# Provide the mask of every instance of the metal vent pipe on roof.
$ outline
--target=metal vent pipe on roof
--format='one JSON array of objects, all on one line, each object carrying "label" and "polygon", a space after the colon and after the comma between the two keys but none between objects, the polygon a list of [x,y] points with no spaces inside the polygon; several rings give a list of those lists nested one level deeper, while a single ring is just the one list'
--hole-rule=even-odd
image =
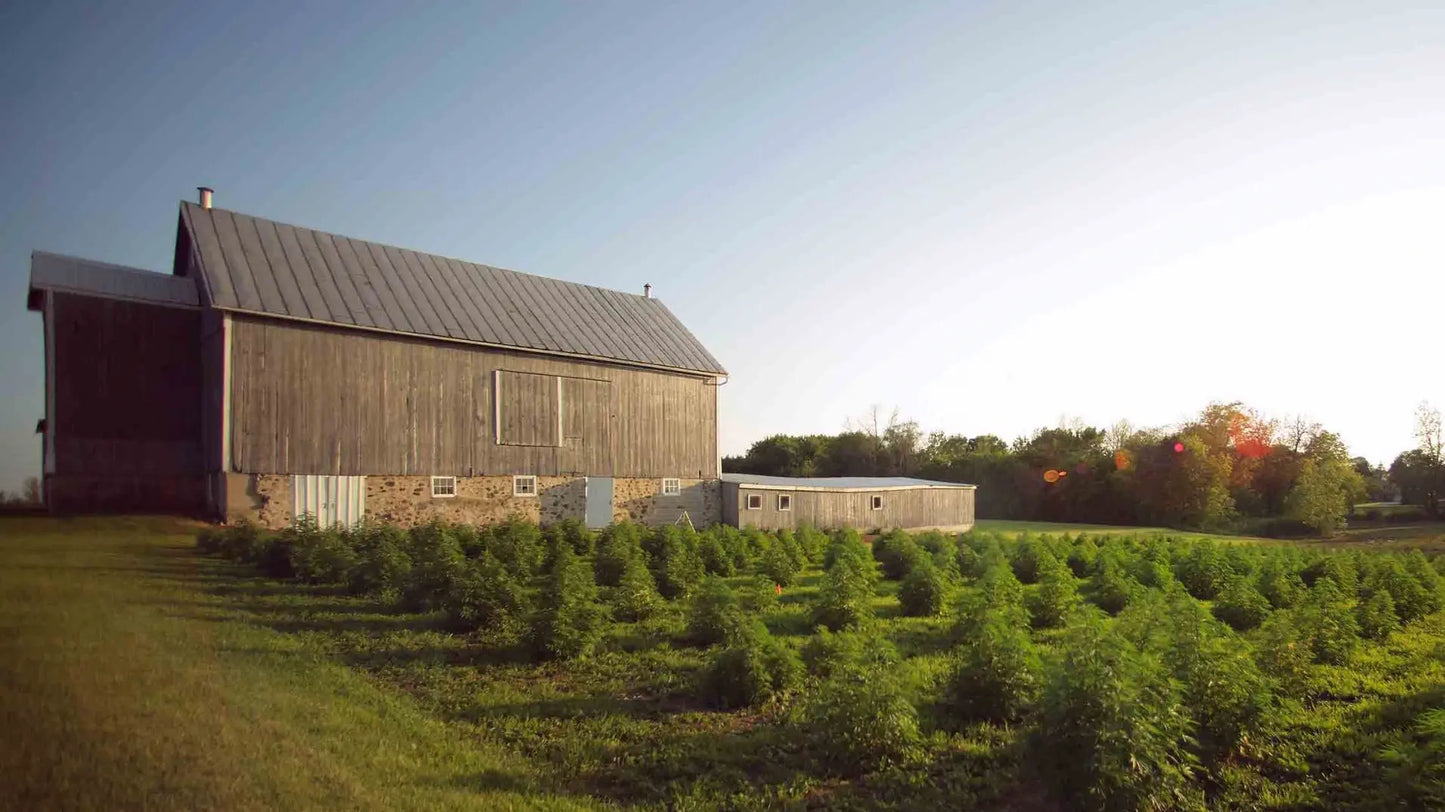
[{"label": "metal vent pipe on roof", "polygon": [[199,205],[204,209],[211,209],[214,191],[212,188],[202,186],[197,188],[199,195]]},{"label": "metal vent pipe on roof", "polygon": [[644,297],[650,299],[652,298],[651,291],[652,285],[649,283],[644,285]]}]

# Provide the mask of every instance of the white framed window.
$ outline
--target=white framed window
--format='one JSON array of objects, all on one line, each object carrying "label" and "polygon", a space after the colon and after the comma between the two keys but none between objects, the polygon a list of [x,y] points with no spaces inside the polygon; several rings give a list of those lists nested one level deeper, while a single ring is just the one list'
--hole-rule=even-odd
[{"label": "white framed window", "polygon": [[873,495],[871,498],[871,510],[881,510],[883,507],[883,497],[880,495]]},{"label": "white framed window", "polygon": [[791,511],[792,503],[792,494],[779,494],[777,497],[777,511]]},{"label": "white framed window", "polygon": [[456,496],[456,480],[455,476],[431,476],[431,496],[434,498],[450,498]]},{"label": "white framed window", "polygon": [[748,494],[746,505],[748,510],[761,510],[763,500],[761,494]]},{"label": "white framed window", "polygon": [[663,478],[661,481],[661,494],[665,496],[674,496],[679,495],[681,490],[680,479],[676,478]]},{"label": "white framed window", "polygon": [[515,497],[533,497],[537,496],[537,477],[532,475],[522,476],[513,476],[513,492]]}]

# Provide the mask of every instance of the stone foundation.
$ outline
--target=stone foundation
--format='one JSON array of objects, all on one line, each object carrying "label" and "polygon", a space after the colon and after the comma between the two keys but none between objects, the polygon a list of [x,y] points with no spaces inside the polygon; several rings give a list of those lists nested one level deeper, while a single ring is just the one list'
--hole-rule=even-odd
[{"label": "stone foundation", "polygon": [[[456,496],[432,497],[430,476],[372,476],[366,476],[366,521],[409,527],[436,520],[477,525],[498,523],[514,516],[543,525],[569,518],[584,520],[586,501],[586,477],[538,477],[538,496],[530,497],[514,496],[512,476],[456,477]],[[661,495],[661,479],[616,478],[614,484],[612,520],[636,522],[655,526],[677,522],[685,510],[694,527],[703,528],[722,521],[721,484],[718,480],[681,479],[681,493],[672,497]],[[262,475],[226,474],[226,517],[228,521],[247,519],[269,529],[289,527],[293,520],[291,475]]]}]

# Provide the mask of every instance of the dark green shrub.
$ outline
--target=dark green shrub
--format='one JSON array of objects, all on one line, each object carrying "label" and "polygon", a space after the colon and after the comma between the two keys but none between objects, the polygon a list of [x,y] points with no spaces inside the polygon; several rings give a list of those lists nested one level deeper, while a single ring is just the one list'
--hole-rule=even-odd
[{"label": "dark green shrub", "polygon": [[1297,699],[1303,698],[1308,694],[1311,680],[1313,654],[1308,641],[1303,638],[1295,622],[1295,610],[1282,610],[1272,613],[1262,626],[1255,637],[1255,659],[1261,670],[1274,680],[1278,690],[1282,695]]},{"label": "dark green shrub", "polygon": [[794,560],[788,553],[784,544],[781,541],[772,545],[768,550],[764,552],[758,564],[758,572],[777,584],[786,587],[792,585],[797,570],[797,566]]},{"label": "dark green shrub", "polygon": [[1025,533],[1016,547],[1010,562],[1015,575],[1022,584],[1032,584],[1038,581],[1041,556],[1052,556],[1044,542]]},{"label": "dark green shrub", "polygon": [[828,546],[824,552],[823,566],[825,570],[833,568],[839,560],[848,559],[859,561],[871,562],[872,556],[870,549],[862,540],[857,531],[851,528],[847,528],[832,532]]},{"label": "dark green shrub", "polygon": [[634,524],[622,522],[611,525],[600,533],[595,545],[594,566],[595,581],[599,586],[617,587],[630,559],[642,557],[641,542],[641,528]]},{"label": "dark green shrub", "polygon": [[456,580],[460,575],[467,560],[451,529],[439,523],[411,528],[406,552],[411,561],[411,566],[405,577],[401,595],[403,607],[410,611],[426,611],[438,608]]},{"label": "dark green shrub", "polygon": [[1087,600],[1112,615],[1117,614],[1128,605],[1136,590],[1137,583],[1125,573],[1123,568],[1112,555],[1102,554],[1097,561],[1095,571],[1084,589]]},{"label": "dark green shrub", "polygon": [[663,606],[663,601],[657,590],[652,573],[645,565],[640,554],[626,561],[617,585],[611,588],[610,600],[614,616],[620,620],[630,622],[645,620],[655,614]]},{"label": "dark green shrub", "polygon": [[1077,579],[1087,578],[1099,553],[1097,545],[1090,539],[1081,535],[1068,554],[1066,564]]},{"label": "dark green shrub", "polygon": [[1020,626],[998,615],[984,617],[969,637],[963,641],[955,655],[951,673],[944,689],[944,704],[954,714],[965,721],[1014,721],[1022,718],[1034,703],[1039,688],[1041,669],[1039,656],[1026,631]]},{"label": "dark green shrub", "polygon": [[1316,662],[1340,665],[1347,663],[1358,641],[1359,629],[1351,604],[1331,579],[1320,579],[1310,590],[1304,602],[1296,612],[1296,623],[1302,639],[1306,642]]},{"label": "dark green shrub", "polygon": [[808,562],[805,554],[794,533],[790,530],[785,528],[777,531],[773,546],[781,548],[788,558],[795,572],[800,570],[807,566]]},{"label": "dark green shrub", "polygon": [[228,528],[218,527],[207,527],[199,531],[196,538],[196,547],[199,553],[209,555],[222,555],[226,549],[227,533]]},{"label": "dark green shrub", "polygon": [[721,538],[721,534],[711,528],[699,534],[698,547],[698,553],[701,560],[706,574],[727,577],[732,576],[736,570],[733,555],[724,544]]},{"label": "dark green shrub", "polygon": [[799,548],[807,562],[806,566],[817,566],[821,564],[823,556],[828,544],[828,536],[822,531],[809,525],[804,524],[799,526],[796,531],[796,536]]},{"label": "dark green shrub", "polygon": [[770,634],[759,624],[752,624],[749,631],[728,647],[716,653],[702,674],[701,693],[704,700],[721,708],[730,709],[762,705],[797,688],[802,681],[803,669],[796,652]]},{"label": "dark green shrub", "polygon": [[911,536],[902,531],[895,530],[874,541],[872,547],[872,555],[879,564],[885,580],[899,580],[906,576],[913,566],[923,559],[930,558]]},{"label": "dark green shrub", "polygon": [[923,557],[913,564],[900,586],[899,599],[903,616],[915,617],[931,617],[941,615],[945,611],[947,599],[947,582],[943,574],[933,563],[932,559]]},{"label": "dark green shrub", "polygon": [[366,526],[357,535],[357,562],[350,574],[349,590],[354,594],[376,595],[392,600],[399,598],[404,588],[412,566],[411,557],[407,554],[408,538],[406,532],[392,525]]},{"label": "dark green shrub", "polygon": [[796,713],[796,723],[801,729],[806,753],[825,771],[845,776],[862,774],[892,766],[912,764],[922,758],[923,750],[916,711],[897,679],[882,671],[875,671],[864,677],[848,674],[831,679],[812,690]]},{"label": "dark green shrub", "polygon": [[686,632],[689,642],[701,646],[737,643],[750,628],[751,622],[744,612],[738,596],[721,577],[707,576],[690,602]]},{"label": "dark green shrub", "polygon": [[839,556],[825,573],[812,610],[812,623],[816,626],[823,626],[833,631],[861,627],[873,618],[874,581],[870,576],[873,572],[871,561],[861,560],[855,556]]},{"label": "dark green shrub", "polygon": [[543,531],[544,537],[549,540],[554,539],[564,541],[572,547],[576,556],[590,556],[594,552],[595,534],[586,525],[583,521],[575,518],[567,518],[551,524]]},{"label": "dark green shrub", "polygon": [[502,523],[490,528],[486,547],[507,570],[520,580],[529,579],[541,571],[546,552],[541,531],[538,526],[514,515]]},{"label": "dark green shrub", "polygon": [[[265,533],[248,520],[242,520],[234,524],[202,532],[208,548],[202,551],[213,553],[240,563],[258,563],[267,556],[275,538]],[[202,540],[198,537],[198,546]]]},{"label": "dark green shrub", "polygon": [[1361,602],[1358,607],[1358,623],[1362,637],[1374,640],[1384,640],[1394,631],[1399,628],[1400,623],[1391,594],[1386,590],[1380,590],[1368,599]]},{"label": "dark green shrub", "polygon": [[1345,553],[1330,553],[1315,561],[1300,572],[1301,579],[1307,588],[1312,588],[1319,578],[1327,578],[1334,581],[1337,587],[1346,595],[1355,595],[1358,588],[1359,573],[1353,556]]},{"label": "dark green shrub", "polygon": [[321,529],[308,517],[303,517],[296,527],[283,533],[281,537],[291,544],[290,558],[293,571],[300,580],[310,583],[323,584],[344,584],[349,581],[352,568],[358,563],[358,556],[347,536],[335,528]]},{"label": "dark green shrub", "polygon": [[1387,766],[1386,778],[1391,790],[1392,799],[1374,798],[1378,808],[1419,809],[1445,809],[1445,708],[1432,708],[1419,714],[1407,735],[1394,734],[1387,744],[1379,750],[1378,756]]},{"label": "dark green shrub", "polygon": [[1181,596],[1169,603],[1167,627],[1169,634],[1163,655],[1165,664],[1181,688],[1183,701],[1193,720],[1198,754],[1211,761],[1233,755],[1251,737],[1260,731],[1264,715],[1270,705],[1271,697],[1265,678],[1240,639],[1206,615],[1200,606],[1187,598]]},{"label": "dark green shrub", "polygon": [[1211,600],[1216,597],[1232,573],[1227,559],[1214,542],[1206,539],[1193,544],[1178,565],[1176,575],[1192,596],[1200,600]]},{"label": "dark green shrub", "polygon": [[449,530],[462,550],[464,555],[469,558],[480,558],[490,545],[491,528],[484,529],[461,523],[448,524]]},{"label": "dark green shrub", "polygon": [[1305,584],[1289,565],[1278,556],[1270,556],[1259,569],[1256,576],[1256,582],[1260,593],[1274,609],[1290,608],[1296,605],[1305,592]]},{"label": "dark green shrub", "polygon": [[597,589],[593,579],[593,574],[583,561],[577,558],[568,545],[560,548],[543,597],[542,608],[533,629],[533,640],[538,653],[544,656],[565,659],[583,657],[590,653],[601,639],[605,630],[606,614],[596,600]]},{"label": "dark green shrub", "polygon": [[1029,615],[1024,603],[1024,589],[1007,564],[1000,560],[988,568],[978,580],[975,587],[964,592],[958,608],[958,620],[953,631],[953,638],[962,642],[977,633],[984,622],[991,617],[999,617],[1008,623],[1022,628],[1028,625]]},{"label": "dark green shrub", "polygon": [[441,607],[446,614],[449,625],[457,631],[470,631],[485,627],[490,630],[510,635],[514,634],[523,627],[529,606],[521,585],[512,574],[487,551],[478,559],[469,559],[443,599]]},{"label": "dark green shrub", "polygon": [[982,557],[970,544],[960,543],[957,548],[956,558],[958,570],[961,578],[968,579],[975,579],[982,575],[984,570]]},{"label": "dark green shrub", "polygon": [[1215,617],[1239,632],[1259,627],[1271,612],[1270,602],[1244,578],[1237,577],[1230,580],[1213,604],[1212,611]]},{"label": "dark green shrub", "polygon": [[779,600],[778,585],[769,577],[762,575],[755,575],[745,580],[739,587],[737,591],[740,603],[745,614],[749,616],[759,616],[767,614],[777,607]]},{"label": "dark green shrub", "polygon": [[1158,660],[1134,649],[1126,639],[1093,618],[1069,627],[1056,654],[1047,659],[1037,728],[1028,741],[1029,755],[1061,801],[1075,808],[1115,810],[1202,808],[1202,800],[1191,786],[1195,759],[1186,747],[1190,740],[1190,720]]},{"label": "dark green shrub", "polygon": [[1053,628],[1063,626],[1079,603],[1078,587],[1071,570],[1051,556],[1040,558],[1040,569],[1038,575],[1038,588],[1029,602],[1031,621],[1035,628]]},{"label": "dark green shrub", "polygon": [[648,551],[648,565],[653,574],[659,592],[664,598],[673,599],[683,597],[703,579],[704,573],[703,563],[696,550],[696,533],[687,533],[675,526],[668,526],[660,529],[652,538],[652,543],[644,546],[644,551]]},{"label": "dark green shrub", "polygon": [[890,666],[899,662],[899,655],[893,644],[877,632],[862,632],[858,631],[834,633],[825,628],[820,628],[802,647],[802,658],[810,674],[820,679],[827,679],[846,674],[863,675],[878,667]]}]

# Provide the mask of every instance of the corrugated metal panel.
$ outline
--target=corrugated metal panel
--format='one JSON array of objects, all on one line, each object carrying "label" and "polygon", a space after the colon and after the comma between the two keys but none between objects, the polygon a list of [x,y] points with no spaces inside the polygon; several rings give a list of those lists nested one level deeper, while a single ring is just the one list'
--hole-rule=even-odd
[{"label": "corrugated metal panel", "polygon": [[90,295],[116,299],[182,306],[198,306],[198,296],[194,279],[45,252],[32,252],[30,288]]},{"label": "corrugated metal panel", "polygon": [[365,513],[365,476],[335,476],[299,475],[293,477],[293,517],[296,522],[305,516],[310,516],[323,528],[335,526],[346,527],[355,527],[363,521]]},{"label": "corrugated metal panel", "polygon": [[181,219],[197,247],[197,256],[218,308],[369,328],[711,374],[726,374],[721,365],[659,300],[444,258],[287,225],[219,209],[205,209],[183,202]]},{"label": "corrugated metal panel", "polygon": [[970,484],[936,481],[902,477],[829,477],[795,478],[733,473],[720,474],[720,479],[726,483],[748,485],[770,489],[825,490],[874,490],[932,488],[972,489],[976,487]]}]

